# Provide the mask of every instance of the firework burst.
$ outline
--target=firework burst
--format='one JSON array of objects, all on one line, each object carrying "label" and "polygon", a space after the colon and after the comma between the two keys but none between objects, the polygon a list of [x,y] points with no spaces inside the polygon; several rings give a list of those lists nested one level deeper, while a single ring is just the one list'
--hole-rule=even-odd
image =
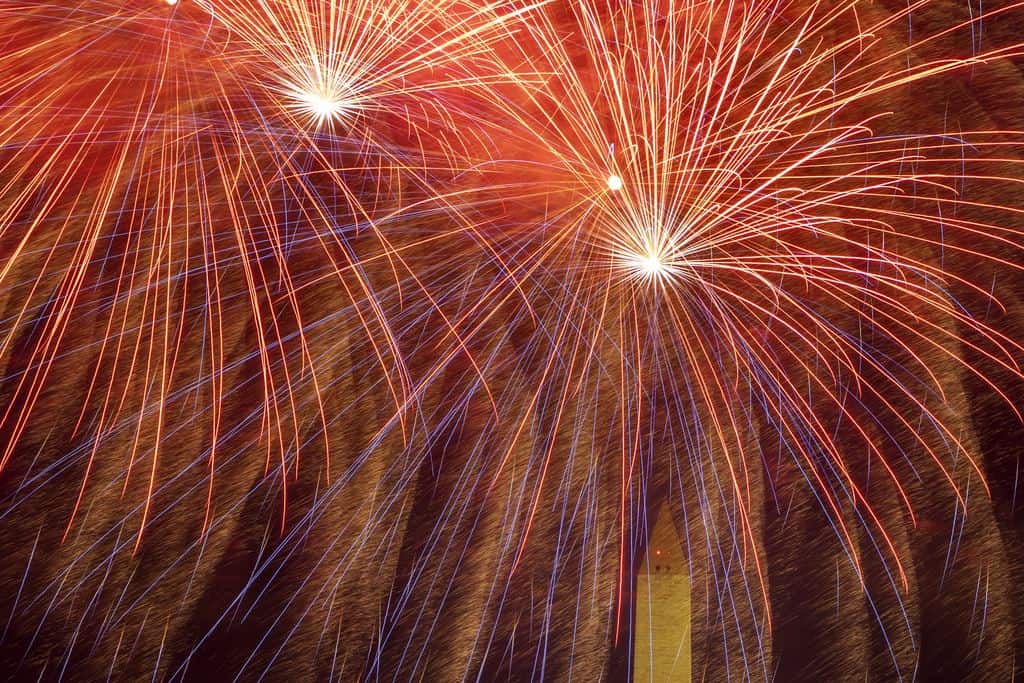
[{"label": "firework burst", "polygon": [[[394,286],[417,289],[417,277],[404,266],[401,250],[380,228],[400,211],[407,214],[459,155],[447,139],[474,90],[509,76],[490,49],[509,36],[510,24],[533,7],[498,3],[483,7],[463,3],[281,2],[130,6],[117,3],[5,4],[1,116],[4,180],[0,229],[5,246],[0,286],[17,304],[5,321],[0,356],[15,360],[7,375],[2,464],[9,462],[60,359],[81,351],[66,340],[73,328],[98,310],[109,320],[103,334],[86,348],[100,345],[94,377],[83,394],[77,428],[96,435],[92,458],[126,415],[140,415],[126,470],[131,473],[138,452],[158,449],[166,427],[165,410],[175,392],[177,359],[190,347],[203,348],[207,363],[196,379],[213,414],[210,462],[215,463],[226,365],[225,334],[232,317],[253,316],[260,360],[268,463],[300,437],[281,428],[308,402],[294,393],[296,385],[322,403],[313,361],[304,345],[299,290],[304,286],[324,288],[323,278],[338,279],[345,293],[339,309],[354,301],[353,316],[369,338],[397,407],[407,402],[411,383],[378,287],[369,271],[382,262]],[[151,453],[150,494],[156,484],[158,453]],[[308,272],[296,265],[310,252],[317,254]],[[87,414],[95,396],[101,396],[98,415]]]},{"label": "firework burst", "polygon": [[[536,322],[525,350],[492,363],[494,373],[518,376],[529,399],[503,411],[519,429],[507,430],[505,468],[525,437],[522,428],[541,419],[551,436],[529,458],[531,502],[517,532],[524,552],[535,519],[572,465],[554,442],[568,419],[570,440],[591,429],[609,440],[591,447],[620,461],[619,596],[628,594],[638,555],[647,555],[646,526],[665,489],[690,499],[670,501],[680,519],[702,518],[688,544],[692,573],[701,556],[722,581],[709,591],[753,617],[754,642],[745,642],[719,607],[724,651],[735,650],[748,670],[769,666],[770,599],[763,561],[762,467],[774,492],[790,468],[814,491],[860,580],[864,553],[884,555],[897,589],[907,588],[906,568],[888,526],[917,523],[910,479],[931,467],[965,508],[970,478],[985,482],[975,454],[958,431],[959,416],[947,376],[966,372],[1014,405],[988,373],[1020,377],[1020,345],[984,319],[999,304],[987,275],[993,268],[1020,269],[1018,211],[972,199],[962,191],[965,182],[1016,182],[1005,174],[1020,136],[1004,132],[906,133],[882,100],[899,89],[1013,54],[1017,46],[957,59],[923,59],[930,46],[978,26],[977,17],[894,51],[890,38],[925,2],[881,16],[857,3],[605,3],[580,1],[534,33],[532,70],[556,74],[544,88],[503,99],[512,130],[508,164],[480,169],[500,191],[502,214],[489,233],[515,261],[506,278],[482,295],[487,310],[466,313],[490,321],[502,305],[511,319]],[[906,516],[899,522],[879,513],[867,482],[873,467],[886,475],[884,508],[896,496]],[[625,620],[620,600],[615,633]],[[713,509],[730,511],[716,523]]]}]

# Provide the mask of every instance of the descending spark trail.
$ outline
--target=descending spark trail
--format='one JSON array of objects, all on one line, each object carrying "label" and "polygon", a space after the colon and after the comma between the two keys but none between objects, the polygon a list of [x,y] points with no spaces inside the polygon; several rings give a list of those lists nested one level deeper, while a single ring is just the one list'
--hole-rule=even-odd
[{"label": "descending spark trail", "polygon": [[[653,0],[202,0],[123,3],[4,2],[0,17],[0,519],[32,529],[36,538],[14,578],[12,621],[30,623],[27,649],[66,666],[83,652],[134,662],[130,671],[180,679],[197,670],[270,673],[299,661],[302,675],[462,678],[509,670],[559,678],[557,651],[616,650],[630,635],[634,574],[647,553],[648,521],[664,502],[683,528],[693,584],[726,674],[772,677],[773,598],[765,542],[764,498],[779,506],[793,479],[816,500],[860,586],[887,581],[898,594],[914,581],[898,534],[920,523],[921,481],[941,482],[964,517],[986,490],[983,462],[959,426],[957,377],[971,377],[1021,417],[1001,378],[1021,379],[1022,345],[986,315],[1003,304],[992,275],[1023,269],[1021,209],[990,197],[1020,190],[1021,131],[919,130],[889,103],[926,84],[1022,54],[1021,45],[977,48],[982,23],[1022,10],[1017,2],[906,38],[902,29],[935,3],[917,0],[892,13],[865,2]],[[975,52],[951,59],[946,50],[969,34]],[[905,673],[878,617],[898,674]]]}]

